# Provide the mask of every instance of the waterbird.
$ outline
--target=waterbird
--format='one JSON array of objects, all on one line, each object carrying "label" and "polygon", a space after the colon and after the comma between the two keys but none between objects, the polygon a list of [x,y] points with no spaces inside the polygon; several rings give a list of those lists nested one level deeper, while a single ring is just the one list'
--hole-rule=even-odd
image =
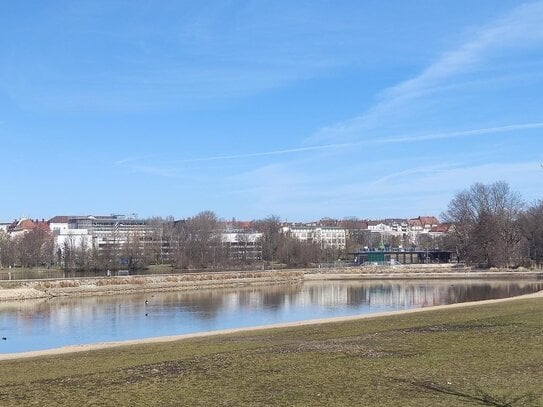
[{"label": "waterbird", "polygon": [[145,300],[145,304],[148,304],[150,302],[147,300]]},{"label": "waterbird", "polygon": [[2,340],[7,340],[7,337],[2,337]]}]

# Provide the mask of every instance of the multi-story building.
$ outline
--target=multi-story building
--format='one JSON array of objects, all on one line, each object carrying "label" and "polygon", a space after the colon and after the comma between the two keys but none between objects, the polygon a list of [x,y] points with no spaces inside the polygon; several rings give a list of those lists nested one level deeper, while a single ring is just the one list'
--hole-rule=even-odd
[{"label": "multi-story building", "polygon": [[409,222],[405,219],[387,219],[383,220],[368,221],[368,231],[375,233],[381,233],[386,235],[399,236],[403,236],[408,234],[409,230]]},{"label": "multi-story building", "polygon": [[151,229],[146,220],[127,217],[123,215],[111,215],[107,216],[56,216],[49,221],[49,226],[55,239],[55,248],[63,250],[68,245],[75,247],[93,248],[99,250],[112,247],[116,248],[121,247],[129,242],[137,241],[143,244],[147,241],[146,237],[151,233]]},{"label": "multi-story building", "polygon": [[390,221],[389,219],[389,224],[393,233],[398,236],[405,235],[409,232],[409,225],[407,220],[405,219],[391,219]]},{"label": "multi-story building", "polygon": [[432,228],[438,226],[440,223],[436,217],[432,216],[419,216],[418,218],[410,219],[409,224],[411,232],[429,233]]},{"label": "multi-story building", "polygon": [[[55,251],[63,251],[67,248],[80,248],[100,250],[109,249],[119,249],[131,243],[142,249],[153,245],[153,251],[160,251],[160,257],[166,261],[170,258],[171,244],[176,242],[171,237],[167,239],[163,234],[160,226],[150,224],[148,220],[120,215],[110,215],[108,216],[59,216],[52,218],[49,222],[55,241]],[[227,247],[231,258],[238,260],[260,260],[262,256],[262,249],[261,242],[262,234],[243,227],[235,227],[225,223],[224,228],[220,228],[215,232],[219,235],[223,245]],[[184,224],[184,220],[173,222],[174,226]],[[244,224],[240,226],[248,226]]]},{"label": "multi-story building", "polygon": [[436,226],[433,226],[429,232],[430,237],[442,237],[446,235],[451,231],[452,227],[452,225],[447,223],[446,223],[441,224]]},{"label": "multi-story building", "polygon": [[324,248],[330,248],[342,250],[346,248],[346,232],[344,228],[336,227],[317,226],[316,224],[310,224],[306,225],[287,225],[282,227],[282,232],[289,235],[294,238],[301,241],[310,241],[318,243]]},{"label": "multi-story building", "polygon": [[247,261],[262,260],[262,238],[263,234],[261,233],[246,229],[234,228],[228,228],[220,232],[222,244],[227,247],[230,258],[237,260]]},{"label": "multi-story building", "polygon": [[331,248],[335,249],[342,250],[346,248],[346,233],[345,229],[337,227],[317,227],[315,231],[316,238],[318,242],[320,242],[323,247],[327,248]]},{"label": "multi-story building", "polygon": [[369,221],[368,224],[368,229],[370,232],[377,233],[391,233],[393,228],[384,221],[377,220],[375,221]]}]

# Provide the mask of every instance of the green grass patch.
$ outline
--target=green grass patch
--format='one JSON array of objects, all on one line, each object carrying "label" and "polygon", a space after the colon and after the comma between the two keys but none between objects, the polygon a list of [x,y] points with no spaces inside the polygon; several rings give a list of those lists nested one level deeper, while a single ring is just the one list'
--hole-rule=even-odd
[{"label": "green grass patch", "polygon": [[0,362],[0,405],[110,405],[114,406],[157,405],[165,406],[198,405],[206,406],[267,405],[327,406],[334,405],[446,406],[479,405],[502,406],[543,406],[543,299],[530,299],[464,308],[283,329],[275,329],[157,344],[129,346],[89,352]]}]

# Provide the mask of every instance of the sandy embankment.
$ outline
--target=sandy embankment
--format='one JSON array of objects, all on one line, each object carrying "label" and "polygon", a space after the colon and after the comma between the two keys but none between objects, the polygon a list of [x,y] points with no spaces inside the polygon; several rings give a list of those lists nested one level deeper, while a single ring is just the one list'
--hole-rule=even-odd
[{"label": "sandy embankment", "polygon": [[47,298],[48,296],[45,292],[32,288],[21,287],[23,288],[0,289],[0,301],[6,301],[23,300],[32,299]]},{"label": "sandy embankment", "polygon": [[73,279],[57,279],[12,281],[0,283],[0,301],[7,301],[42,298],[121,294],[144,292],[204,289],[235,287],[250,285],[289,284],[303,281],[303,273],[298,271],[294,272],[281,272],[244,272],[222,273],[206,273],[171,275],[158,275],[115,277],[83,278]]},{"label": "sandy embankment", "polygon": [[543,291],[538,292],[515,297],[452,304],[398,311],[351,316],[320,319],[268,325],[242,328],[229,329],[180,335],[158,337],[134,340],[68,346],[60,348],[9,354],[0,354],[0,361],[5,360],[11,360],[43,356],[49,356],[80,352],[86,352],[96,350],[135,345],[164,343],[194,338],[215,336],[255,331],[266,329],[276,329],[330,323],[342,322],[407,314],[427,312],[446,309],[461,308],[513,301],[524,299],[532,299],[536,298],[543,299]]}]

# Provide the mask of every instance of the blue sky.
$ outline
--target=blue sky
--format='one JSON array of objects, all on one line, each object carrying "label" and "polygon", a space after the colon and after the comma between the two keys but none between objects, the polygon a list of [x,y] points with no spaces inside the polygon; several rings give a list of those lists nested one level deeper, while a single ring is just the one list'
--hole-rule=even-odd
[{"label": "blue sky", "polygon": [[43,217],[65,214],[137,213],[140,217],[172,215],[179,219],[209,208],[223,218],[252,219],[274,214],[288,220],[310,220],[325,217],[412,217],[425,214],[440,215],[454,194],[474,182],[506,181],[529,202],[543,197],[543,1],[482,0],[404,1],[276,1],[164,2],[106,1],[0,2],[0,186],[0,220],[8,221],[20,216]]}]

